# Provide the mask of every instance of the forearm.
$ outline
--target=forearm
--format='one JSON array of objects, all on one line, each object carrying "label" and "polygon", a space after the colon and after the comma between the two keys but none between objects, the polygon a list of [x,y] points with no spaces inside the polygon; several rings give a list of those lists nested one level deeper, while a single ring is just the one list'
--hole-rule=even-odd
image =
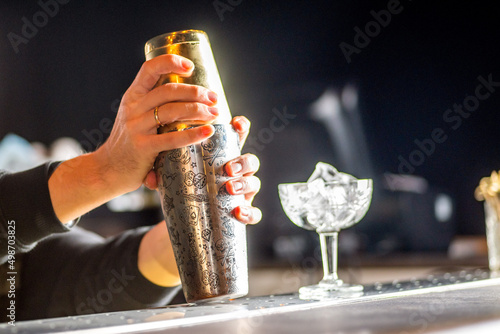
[{"label": "forearm", "polygon": [[[26,252],[33,248],[38,241],[54,233],[68,232],[68,228],[61,223],[54,212],[50,197],[48,186],[48,180],[53,170],[57,167],[58,163],[48,163],[32,169],[15,173],[0,172],[0,263],[5,262],[8,248],[7,245],[8,235],[12,235],[10,239],[15,241],[15,253],[21,253]],[[8,234],[8,229],[14,234]],[[12,241],[8,245],[13,246]]]},{"label": "forearm", "polygon": [[173,250],[167,228],[166,223],[163,221],[147,232],[141,241],[138,253],[138,268],[142,275],[154,284],[165,287],[172,287],[180,284],[180,277],[178,272]]},{"label": "forearm", "polygon": [[[179,83],[172,83],[156,87],[156,83],[163,74],[173,73],[188,76],[192,73],[194,66],[190,60],[176,55],[161,55],[144,63],[136,78],[123,97],[112,129],[107,140],[95,152],[72,159],[62,164],[49,181],[50,192],[55,211],[60,220],[66,222],[76,218],[117,196],[138,188],[151,170],[157,156],[160,152],[199,143],[214,134],[214,128],[210,125],[200,126],[182,131],[161,134],[157,133],[158,117],[165,125],[176,121],[194,120],[209,124],[217,118],[218,112],[216,107],[217,97],[215,93],[203,87]],[[156,120],[153,111],[157,111]]]},{"label": "forearm", "polygon": [[137,256],[139,245],[149,226],[127,231],[114,237],[106,239],[88,231],[76,227],[65,235],[55,235],[43,241],[23,259],[23,272],[19,297],[18,313],[20,320],[28,320],[38,318],[57,317],[102,312],[118,311],[163,306],[170,302],[179,288],[164,288],[151,283],[137,270]]},{"label": "forearm", "polygon": [[[65,222],[70,221],[105,203],[113,198],[131,190],[124,184],[128,182],[122,182],[117,178],[118,172],[108,167],[100,160],[99,151],[80,156],[62,163],[55,171],[49,181],[49,189],[54,211],[61,221]],[[138,255],[138,267],[142,275],[154,284],[165,287],[172,287],[181,284],[166,224],[162,222],[146,233],[140,244]]]},{"label": "forearm", "polygon": [[95,152],[88,154],[82,155],[64,162],[60,164],[49,179],[49,186],[50,196],[54,210],[57,216],[62,222],[66,223],[73,220],[116,197],[130,190],[122,186],[111,171],[99,159]]}]

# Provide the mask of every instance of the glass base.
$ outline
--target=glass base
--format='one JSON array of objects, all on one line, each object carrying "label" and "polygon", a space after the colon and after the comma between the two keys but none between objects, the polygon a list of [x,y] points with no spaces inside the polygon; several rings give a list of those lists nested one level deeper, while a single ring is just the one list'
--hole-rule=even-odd
[{"label": "glass base", "polygon": [[317,299],[321,300],[330,299],[340,299],[358,297],[363,296],[363,285],[352,285],[341,282],[340,284],[320,284],[301,287],[299,290],[299,299]]}]

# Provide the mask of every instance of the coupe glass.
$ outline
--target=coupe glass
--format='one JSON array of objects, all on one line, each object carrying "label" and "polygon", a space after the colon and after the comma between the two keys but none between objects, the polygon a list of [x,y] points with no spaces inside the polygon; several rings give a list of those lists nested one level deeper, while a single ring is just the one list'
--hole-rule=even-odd
[{"label": "coupe glass", "polygon": [[319,234],[324,274],[323,279],[316,285],[306,286],[299,288],[300,298],[346,297],[362,294],[363,286],[344,283],[337,275],[338,245],[338,234],[340,230],[350,227],[360,221],[367,212],[371,202],[373,186],[371,179],[356,179],[340,181],[326,182],[320,179],[307,183],[301,183],[279,184],[278,189],[282,206],[286,214],[294,224],[302,228],[315,231]]}]

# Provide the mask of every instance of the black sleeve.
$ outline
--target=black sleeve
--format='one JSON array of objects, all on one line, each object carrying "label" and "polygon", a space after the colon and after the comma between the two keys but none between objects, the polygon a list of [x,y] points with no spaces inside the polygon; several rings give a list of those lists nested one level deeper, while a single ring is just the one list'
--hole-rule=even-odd
[{"label": "black sleeve", "polygon": [[8,173],[0,170],[0,264],[5,263],[7,259],[8,243],[8,236],[9,230],[13,233],[15,242],[15,253],[25,253],[34,247],[38,241],[54,233],[66,232],[70,229],[60,222],[54,212],[51,201],[48,186],[48,181],[52,173],[59,164],[59,162],[55,163],[48,163],[26,171],[15,173]]},{"label": "black sleeve", "polygon": [[85,314],[163,306],[169,303],[181,287],[166,288],[155,285],[142,276],[137,267],[137,260],[139,244],[149,227],[144,227],[128,231],[115,237],[105,239],[91,232],[76,227],[63,235],[54,235],[40,242],[35,249],[23,256],[19,307],[17,314],[20,320]]}]

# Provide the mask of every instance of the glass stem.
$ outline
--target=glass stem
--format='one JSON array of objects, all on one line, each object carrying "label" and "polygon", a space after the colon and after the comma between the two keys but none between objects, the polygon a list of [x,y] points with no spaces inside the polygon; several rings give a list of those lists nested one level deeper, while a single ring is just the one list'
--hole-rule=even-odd
[{"label": "glass stem", "polygon": [[337,273],[338,257],[338,232],[331,232],[327,233],[319,233],[323,267],[324,275],[322,283],[333,283],[339,280]]}]

